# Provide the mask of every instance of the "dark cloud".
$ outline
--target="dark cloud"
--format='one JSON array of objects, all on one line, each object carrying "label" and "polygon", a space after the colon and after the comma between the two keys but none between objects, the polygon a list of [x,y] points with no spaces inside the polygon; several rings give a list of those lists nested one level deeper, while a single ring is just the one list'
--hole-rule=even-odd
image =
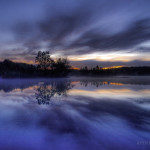
[{"label": "dark cloud", "polygon": [[110,36],[104,36],[97,33],[95,32],[97,31],[90,31],[86,33],[74,43],[70,46],[75,47],[89,46],[91,49],[102,50],[111,50],[118,49],[116,50],[124,49],[128,49],[133,47],[138,44],[150,39],[150,32],[148,32],[148,30],[150,31],[150,20],[142,20],[133,24],[133,26],[129,27],[127,30],[120,33],[115,34]]},{"label": "dark cloud", "polygon": [[[93,2],[89,1],[75,2],[80,4],[73,8],[74,0],[71,4],[67,1],[63,4],[58,2],[54,3],[50,2],[45,11],[45,16],[41,18],[34,24],[20,23],[15,31],[17,34],[28,38],[24,46],[33,49],[42,47],[38,43],[45,41],[47,44],[47,48],[54,48],[62,49],[68,53],[84,53],[91,52],[91,50],[100,51],[106,50],[123,49],[131,48],[140,43],[150,38],[150,22],[149,18],[140,17],[132,19],[133,15],[138,14],[138,11],[129,9],[133,13],[128,14],[126,5],[123,7],[123,2],[119,1],[114,4],[108,1],[104,2],[95,0],[97,4],[93,4]],[[131,4],[137,5],[138,1],[133,1],[135,2]],[[120,8],[123,8],[125,12],[121,12]],[[111,17],[118,18],[118,20],[114,19],[114,21]],[[145,0],[145,7],[147,2]],[[76,49],[71,51],[70,49]],[[66,5],[69,3],[70,6]],[[74,10],[69,9],[70,7]],[[122,22],[124,24],[121,26]],[[32,41],[32,46],[30,45]],[[89,48],[87,51],[87,46]],[[143,9],[144,12],[144,6]],[[116,25],[116,27],[113,26]]]},{"label": "dark cloud", "polygon": [[137,48],[138,51],[145,52],[150,51],[150,47],[146,47],[142,46]]},{"label": "dark cloud", "polygon": [[[35,54],[37,50],[44,49],[49,50],[53,53],[60,52],[65,55],[77,55],[103,51],[120,51],[125,50],[135,52],[139,52],[144,50],[144,52],[149,52],[149,48],[141,47],[143,48],[135,48],[137,45],[150,39],[150,14],[149,10],[150,0],[135,0],[131,1],[115,0],[110,1],[108,0],[65,0],[62,2],[58,0],[53,1],[45,0],[41,1],[29,0],[26,1],[22,0],[22,2],[16,0],[12,3],[13,2],[0,1],[1,7],[0,21],[2,22],[0,29],[1,34],[0,39],[1,49],[0,51],[5,51],[1,48],[6,46],[6,44],[2,43],[3,35],[7,36],[5,41],[13,41],[15,46],[19,43],[21,46],[16,48],[28,53]],[[8,16],[12,14],[12,17]],[[7,35],[5,31],[8,31]]]}]

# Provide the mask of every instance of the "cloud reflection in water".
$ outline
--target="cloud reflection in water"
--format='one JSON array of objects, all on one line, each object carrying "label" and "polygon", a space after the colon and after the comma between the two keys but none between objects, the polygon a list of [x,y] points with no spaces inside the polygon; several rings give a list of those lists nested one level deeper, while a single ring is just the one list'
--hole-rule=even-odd
[{"label": "cloud reflection in water", "polygon": [[[100,79],[56,79],[50,80],[42,79],[29,81],[21,79],[14,87],[6,82],[1,84],[0,99],[0,149],[19,149],[28,150],[33,149],[37,150],[41,149],[45,150],[54,149],[58,150],[59,149],[81,150],[86,149],[104,149],[108,150],[117,149],[127,149],[131,150],[138,149],[149,149],[149,145],[138,145],[137,141],[148,141],[150,138],[150,111],[149,107],[150,101],[150,84],[132,82],[130,85],[129,79],[105,79],[104,81]],[[48,101],[50,105],[45,105]],[[12,80],[15,84],[16,79]],[[8,91],[6,87],[10,88]],[[117,82],[113,80],[118,80]],[[38,102],[40,102],[40,106]]]}]

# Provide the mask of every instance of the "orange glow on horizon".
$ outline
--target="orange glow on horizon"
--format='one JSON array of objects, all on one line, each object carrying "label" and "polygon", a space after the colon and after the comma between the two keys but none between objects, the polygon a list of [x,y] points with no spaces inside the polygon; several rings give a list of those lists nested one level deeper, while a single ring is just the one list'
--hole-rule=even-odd
[{"label": "orange glow on horizon", "polygon": [[10,60],[16,63],[20,63],[31,64],[35,64],[35,62],[33,61],[21,60]]},{"label": "orange glow on horizon", "polygon": [[80,68],[74,66],[70,67],[74,70],[80,70]]},{"label": "orange glow on horizon", "polygon": [[[16,63],[19,63],[32,64],[30,65],[37,64],[33,61],[19,60],[10,60]],[[107,70],[105,69],[110,69],[121,68],[125,66],[113,66],[111,67],[102,67],[102,69]],[[71,66],[72,69],[75,70],[79,70],[82,69],[75,66]]]},{"label": "orange glow on horizon", "polygon": [[102,69],[106,70],[107,69],[115,69],[125,67],[123,66],[114,66],[110,67],[103,67]]}]

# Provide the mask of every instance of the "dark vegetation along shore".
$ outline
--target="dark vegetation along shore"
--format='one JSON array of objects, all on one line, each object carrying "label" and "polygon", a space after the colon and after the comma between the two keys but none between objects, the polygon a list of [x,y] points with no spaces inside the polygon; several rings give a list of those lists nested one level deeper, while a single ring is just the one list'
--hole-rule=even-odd
[{"label": "dark vegetation along shore", "polygon": [[39,51],[35,59],[36,64],[34,65],[22,63],[19,63],[13,62],[9,60],[5,60],[2,62],[0,62],[0,76],[4,78],[21,77],[23,78],[28,77],[64,77],[69,75],[70,76],[105,76],[124,75],[150,75],[150,67],[145,66],[141,67],[127,67],[111,68],[105,69],[98,66],[97,67],[88,69],[88,68],[86,65],[85,67],[78,70],[73,69],[69,64],[69,62],[66,58],[62,58],[52,59],[50,56],[49,52],[43,52]]},{"label": "dark vegetation along shore", "polygon": [[9,60],[5,60],[2,62],[0,62],[0,76],[3,77],[9,78],[10,77],[62,77],[67,76],[71,68],[67,59],[65,58],[61,58],[55,59],[55,60],[51,58],[49,52],[43,52],[39,51],[35,59],[35,65],[22,63],[16,63]]}]

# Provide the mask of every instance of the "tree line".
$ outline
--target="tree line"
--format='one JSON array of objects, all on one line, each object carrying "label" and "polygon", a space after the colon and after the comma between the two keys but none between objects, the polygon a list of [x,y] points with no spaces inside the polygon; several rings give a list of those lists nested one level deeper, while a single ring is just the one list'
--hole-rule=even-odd
[{"label": "tree line", "polygon": [[68,58],[59,58],[53,59],[50,57],[50,53],[47,51],[39,51],[36,57],[35,58],[35,65],[31,64],[20,63],[16,63],[6,59],[2,62],[0,62],[0,76],[5,77],[63,77],[67,76],[71,69],[71,65],[70,67],[69,62],[67,59]]},{"label": "tree line", "polygon": [[71,67],[67,58],[55,58],[55,59],[51,57],[49,52],[47,51],[39,51],[36,56],[35,59],[35,64],[16,63],[9,60],[5,60],[2,62],[0,62],[0,76],[3,77],[9,78],[16,77],[58,77],[65,77],[69,75],[67,74],[74,76],[103,76],[122,75],[150,75],[150,67],[142,66],[144,67],[126,67],[116,68],[104,69],[101,67],[97,66],[93,68],[88,68],[88,66],[86,66],[82,68],[79,70],[75,70]]},{"label": "tree line", "polygon": [[42,71],[44,74],[44,76],[51,76],[49,75],[56,76],[66,76],[69,72],[69,71],[71,68],[71,66],[70,66],[68,61],[67,58],[60,58],[52,59],[50,56],[50,55],[49,51],[44,52],[40,51],[39,51],[35,59],[35,61],[38,65],[37,64],[37,69],[38,71]]},{"label": "tree line", "polygon": [[80,73],[81,75],[90,76],[110,76],[114,75],[112,76],[121,75],[150,75],[150,68],[149,66],[145,66],[137,67],[139,66],[133,67],[124,67],[116,68],[104,69],[101,67],[97,66],[93,68],[89,68],[86,66],[80,69]]}]

